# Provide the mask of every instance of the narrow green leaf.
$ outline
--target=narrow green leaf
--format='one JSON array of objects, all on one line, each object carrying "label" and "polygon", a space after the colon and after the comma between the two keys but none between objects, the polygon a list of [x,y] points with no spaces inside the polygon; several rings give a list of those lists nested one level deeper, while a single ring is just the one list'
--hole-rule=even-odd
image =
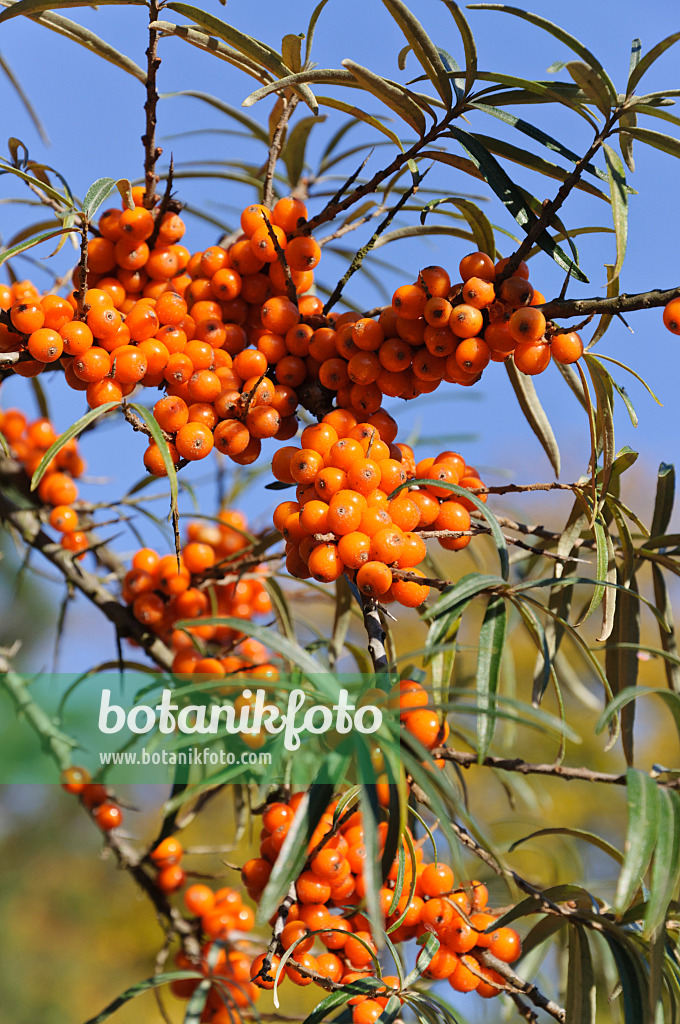
[{"label": "narrow green leaf", "polygon": [[416,57],[444,103],[448,106],[451,102],[452,94],[451,85],[447,72],[436,47],[419,21],[401,0],[382,0],[384,4],[401,29],[411,46]]},{"label": "narrow green leaf", "polygon": [[404,980],[403,988],[409,988],[420,978],[431,962],[434,956],[440,947],[440,939],[433,933],[428,931],[421,951],[418,955],[414,969],[408,974]]},{"label": "narrow green leaf", "polygon": [[5,250],[0,252],[0,265],[17,255],[30,249],[43,242],[52,238],[72,233],[73,228],[60,228],[43,233],[18,243]]},{"label": "narrow green leaf", "polygon": [[195,25],[190,26],[164,21],[156,21],[151,26],[166,36],[174,36],[203,51],[233,66],[254,78],[261,83],[270,82],[272,75],[268,70],[238,50],[212,35],[205,29]]},{"label": "narrow green leaf", "polygon": [[45,128],[34,106],[19,80],[6,60],[0,53],[0,67],[10,82],[38,133],[44,145],[50,144]]},{"label": "narrow green leaf", "polygon": [[618,276],[623,265],[626,250],[628,227],[628,203],[624,168],[620,159],[613,149],[605,142],[604,149],[610,180],[610,194],[614,227],[616,234],[616,261],[613,272],[614,277]]},{"label": "narrow green leaf", "polygon": [[130,1000],[154,988],[165,985],[177,980],[190,979],[201,980],[201,974],[198,970],[192,971],[175,971],[156,975],[132,986],[124,991],[120,996],[115,999],[100,1013],[94,1017],[89,1019],[85,1024],[102,1024],[111,1017],[113,1013]]},{"label": "narrow green leaf", "polygon": [[[680,39],[680,31],[670,35],[656,45],[638,62],[633,65],[631,61],[631,69],[627,85],[626,96],[632,95],[639,81],[651,66],[663,53]],[[638,44],[640,40],[635,40]]]},{"label": "narrow green leaf", "polygon": [[632,40],[629,70],[629,77],[630,77],[640,61],[642,46],[641,41],[638,37]]},{"label": "narrow green leaf", "polygon": [[161,94],[161,99],[166,99],[178,97],[193,97],[222,112],[249,130],[253,136],[267,145],[269,144],[269,136],[266,130],[256,121],[243,113],[238,109],[210,94],[194,90],[182,90],[174,92]]},{"label": "narrow green leaf", "polygon": [[638,1024],[645,1020],[644,1008],[646,1001],[644,994],[646,979],[636,948],[630,942],[619,930],[606,929],[604,935],[614,959],[618,974],[623,1002],[623,1012],[624,1024]]},{"label": "narrow green leaf", "polygon": [[660,821],[660,796],[658,786],[648,775],[630,767],[627,771],[628,822],[624,851],[624,862],[618,880],[614,905],[616,913],[620,915],[628,908],[640,886],[642,879],[648,868],[657,839]]},{"label": "narrow green leaf", "polygon": [[560,475],[561,462],[558,444],[548,418],[540,402],[532,378],[518,371],[512,359],[505,361],[505,367],[517,399],[526,419],[542,446],[553,468],[556,478]]},{"label": "narrow green leaf", "polygon": [[[515,146],[508,142],[475,132],[474,136],[488,151],[511,161],[545,176],[563,182],[567,179],[569,172],[553,162],[545,159],[529,151],[525,148]],[[589,182],[581,180],[574,185],[576,189],[587,193],[608,202],[606,194]]]},{"label": "narrow green leaf", "polygon": [[580,41],[560,27],[539,15],[510,6],[501,4],[479,3],[468,5],[470,10],[493,10],[514,15],[546,31],[568,47],[579,56],[585,63],[598,72],[607,90],[611,104],[617,103],[617,92],[611,80],[598,60]]},{"label": "narrow green leaf", "polygon": [[328,646],[329,660],[332,669],[342,655],[344,644],[347,636],[352,617],[354,598],[347,578],[344,574],[338,578],[335,584],[336,597],[334,611],[334,619],[332,631]]},{"label": "narrow green leaf", "polygon": [[395,229],[380,235],[373,246],[373,249],[377,249],[392,242],[406,238],[435,235],[446,235],[463,239],[470,242],[474,242],[473,233],[443,224],[428,224],[426,225],[411,225]]},{"label": "narrow green leaf", "polygon": [[601,77],[592,67],[585,63],[574,61],[565,63],[566,69],[580,88],[606,118],[609,114],[611,107],[611,99],[606,86]]},{"label": "narrow green leaf", "polygon": [[[364,862],[364,873],[366,880],[366,894],[365,899],[367,916],[371,925],[371,931],[377,950],[384,949],[385,922],[382,911],[379,892],[383,881],[380,871],[381,861],[378,846],[379,803],[375,786],[363,785],[360,791],[360,805],[364,830],[364,845],[367,853]],[[358,752],[360,762],[364,755],[370,760],[367,749],[362,745]]]},{"label": "narrow green leaf", "polygon": [[567,1020],[572,1024],[596,1024],[596,986],[593,966],[586,929],[578,923],[569,928],[568,955],[568,969],[565,1011]]},{"label": "narrow green leaf", "polygon": [[89,411],[58,437],[45,453],[33,474],[30,487],[31,491],[35,490],[38,486],[52,460],[72,438],[76,437],[94,421],[107,413],[119,404],[114,402],[110,402]]},{"label": "narrow green leaf", "polygon": [[[213,982],[211,978],[207,978],[200,982],[188,1000],[184,1017],[183,1024],[199,1024],[204,1011],[207,998],[213,986]],[[215,960],[220,951],[221,947],[216,943],[210,948],[209,958]],[[215,967],[214,962],[209,966]]]},{"label": "narrow green leaf", "polygon": [[639,381],[658,405],[663,407],[663,404],[645,380],[632,368],[623,362],[612,357],[599,354],[598,359],[602,361],[610,362],[625,370],[633,376]]},{"label": "narrow green leaf", "polygon": [[680,158],[680,140],[662,133],[647,129],[632,126],[626,128],[626,134],[630,137],[677,158]]},{"label": "narrow green leaf", "polygon": [[465,57],[465,97],[469,94],[475,81],[477,73],[477,50],[472,31],[459,5],[452,0],[442,0],[454,19],[462,38]]},{"label": "narrow green leaf", "polygon": [[595,413],[597,429],[598,445],[602,452],[602,473],[600,489],[600,501],[607,495],[615,452],[615,444],[611,376],[599,360],[587,352],[583,357],[590,374],[597,401]]},{"label": "narrow green leaf", "polygon": [[[548,148],[573,163],[580,163],[581,157],[556,139],[539,128],[514,114],[500,108],[484,103],[475,101],[469,105],[495,117]],[[586,163],[584,169],[590,173],[602,179],[607,180],[606,173],[591,163]],[[634,191],[629,186],[628,191]]]},{"label": "narrow green leaf", "polygon": [[305,164],[305,156],[307,143],[310,133],[314,126],[326,120],[326,115],[314,117],[306,117],[297,122],[293,128],[288,134],[282,153],[282,158],[286,166],[289,184],[293,189],[297,185],[303,172]]},{"label": "narrow green leaf", "polygon": [[535,838],[551,835],[564,835],[587,842],[613,858],[619,864],[623,864],[623,857],[619,850],[606,840],[594,833],[581,829],[564,826],[540,829],[513,842],[507,852],[512,852],[522,844]]},{"label": "narrow green leaf", "polygon": [[150,409],[135,403],[129,406],[146,424],[160,452],[167,475],[171,499],[170,512],[175,538],[175,546],[179,558],[179,540],[178,525],[179,521],[178,502],[178,492],[177,471],[166,440],[164,434]]},{"label": "narrow green leaf", "polygon": [[658,536],[665,533],[669,524],[673,508],[675,492],[675,470],[673,464],[661,463],[658,472],[657,485],[652,523],[650,531],[651,536]]},{"label": "narrow green leaf", "polygon": [[307,65],[310,59],[312,45],[317,22],[328,0],[320,0],[311,15],[306,35],[305,65]]},{"label": "narrow green leaf", "polygon": [[96,212],[116,187],[122,193],[121,188],[125,188],[125,182],[130,187],[128,179],[121,179],[117,180],[109,177],[102,177],[93,183],[88,190],[83,201],[82,210],[88,220],[92,220]]},{"label": "narrow green leaf", "polygon": [[495,702],[498,686],[506,633],[506,612],[504,599],[498,596],[490,598],[479,633],[476,685],[478,703],[477,720],[477,733],[478,761],[482,764],[492,741],[495,728]]},{"label": "narrow green leaf", "polygon": [[[639,666],[638,652],[636,648],[640,641],[640,602],[637,581],[633,572],[627,589],[619,591],[612,629],[612,646],[606,650],[605,664],[607,675],[614,695],[637,686]],[[636,702],[632,701],[623,707],[621,713],[621,733],[623,749],[628,764],[633,764],[634,744],[634,730]]]},{"label": "narrow green leaf", "polygon": [[678,658],[678,650],[673,619],[673,611],[664,576],[659,566],[653,563],[652,570],[655,603],[658,610],[669,627],[670,632],[666,632],[659,623],[660,641],[662,648],[670,657],[664,659],[664,668],[669,688],[677,693],[680,692],[680,661],[674,660]]},{"label": "narrow green leaf", "polygon": [[674,897],[680,881],[680,795],[676,792],[664,789],[659,792],[659,817],[658,834],[652,861],[649,895],[644,920],[644,931],[647,938],[664,921],[671,901]]},{"label": "narrow green leaf", "polygon": [[398,136],[388,128],[377,118],[367,113],[353,105],[334,98],[317,95],[316,97],[317,101],[320,105],[343,111],[348,114],[354,119],[363,121],[375,128],[397,145],[403,152],[404,148]]},{"label": "narrow green leaf", "polygon": [[[191,5],[172,0],[164,7],[183,15],[219,38],[224,40],[253,61],[261,65],[279,78],[285,77],[291,74],[291,69],[285,65],[280,55],[268,45],[253,37],[241,32],[234,27],[198,8]],[[292,87],[315,114],[317,109],[313,94],[308,86],[299,84]]]},{"label": "narrow green leaf", "polygon": [[347,86],[357,88],[361,87],[353,75],[342,69],[314,69],[294,74],[268,84],[250,94],[241,105],[248,107],[269,95],[300,84],[313,83]]},{"label": "narrow green leaf", "polygon": [[[512,181],[498,162],[474,136],[452,125],[448,133],[464,147],[494,192],[501,200],[520,226],[528,232],[537,219],[525,200],[520,190]],[[557,244],[547,231],[543,230],[536,240],[537,244],[565,271],[571,271],[572,276],[577,280],[587,283],[588,279],[576,265]]]},{"label": "narrow green leaf", "polygon": [[409,90],[390,82],[364,67],[350,60],[342,60],[342,65],[348,70],[360,85],[383,102],[408,124],[422,137],[426,131],[426,124],[424,115]]},{"label": "narrow green leaf", "polygon": [[629,170],[634,174],[635,168],[635,164],[633,152],[633,140],[631,136],[625,129],[637,127],[637,113],[634,111],[624,111],[619,118],[619,144],[623,158]]},{"label": "narrow green leaf", "polygon": [[[30,16],[57,9],[93,6],[86,0],[20,0],[0,14],[0,22],[21,15]],[[121,0],[97,0],[97,6],[121,6]],[[146,7],[145,0],[124,0],[125,4],[134,4]]]},{"label": "narrow green leaf", "polygon": [[429,159],[446,164],[459,170],[478,180],[485,181],[484,177],[474,163],[466,158],[449,153],[425,150],[419,154],[419,159]]}]

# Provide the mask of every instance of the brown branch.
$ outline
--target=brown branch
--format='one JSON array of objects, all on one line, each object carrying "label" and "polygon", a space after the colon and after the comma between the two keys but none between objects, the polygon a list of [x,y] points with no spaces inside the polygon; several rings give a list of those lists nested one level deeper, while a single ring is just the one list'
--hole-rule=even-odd
[{"label": "brown branch", "polygon": [[553,1001],[544,996],[534,984],[526,981],[517,975],[510,966],[492,955],[487,949],[479,953],[479,959],[484,965],[493,969],[518,992],[530,1000],[533,1004],[547,1013],[562,1024],[566,1022],[566,1011]]},{"label": "brown branch", "polygon": [[0,518],[16,529],[26,544],[33,549],[39,551],[49,562],[55,566],[66,580],[99,608],[114,626],[119,636],[134,639],[161,669],[170,669],[173,660],[171,652],[160,638],[146,630],[134,616],[129,608],[117,601],[97,576],[82,567],[71,554],[54,541],[43,531],[38,509],[17,506],[4,492],[0,491]]},{"label": "brown branch", "polygon": [[379,171],[368,181],[359,186],[342,200],[330,202],[322,211],[306,223],[297,233],[310,234],[320,225],[334,220],[338,214],[349,208],[365,196],[377,191],[379,185],[385,180],[403,168],[409,161],[418,156],[421,150],[437,140],[440,135],[444,133],[450,122],[460,114],[460,108],[457,103],[446,115],[442,121],[434,124],[424,136],[418,140],[405,152],[399,153],[389,166]]},{"label": "brown branch", "polygon": [[80,256],[78,266],[78,290],[76,294],[77,306],[75,319],[82,321],[86,319],[87,313],[89,310],[89,305],[85,303],[85,296],[87,289],[88,265],[88,229],[89,225],[87,216],[83,214],[81,230],[81,237]]},{"label": "brown branch", "polygon": [[263,205],[271,210],[274,200],[274,177],[276,165],[281,149],[283,137],[289,120],[293,113],[299,101],[298,97],[294,95],[290,97],[282,97],[282,112],[273,135],[269,150],[268,158],[265,171],[263,189]]},{"label": "brown branch", "polygon": [[[174,158],[171,154],[166,182],[164,193],[159,207],[155,215],[155,221],[153,230],[151,235],[147,241],[148,246],[150,250],[154,248],[156,244],[164,216],[168,210],[171,202],[174,171]],[[174,207],[181,209],[181,204],[175,202]]]},{"label": "brown branch", "polygon": [[555,299],[537,306],[548,320],[554,318],[566,318],[596,314],[606,314],[613,315],[645,309],[656,308],[667,305],[671,300],[680,297],[680,287],[663,290],[653,290],[641,293],[625,294],[614,297],[598,297],[579,299]]},{"label": "brown branch", "polygon": [[145,179],[144,207],[149,210],[153,209],[157,199],[156,188],[159,178],[156,172],[156,164],[163,151],[156,144],[156,131],[158,95],[157,86],[157,72],[161,62],[157,55],[159,31],[152,25],[158,20],[159,8],[158,0],[149,0],[149,41],[147,51],[146,100],[144,106],[146,118],[146,130],[142,137],[145,153],[144,167]]},{"label": "brown branch", "polygon": [[[535,763],[527,762],[520,758],[509,758],[486,756],[480,764],[476,754],[454,750],[448,747],[434,749],[431,756],[454,763],[466,769],[477,765],[527,775],[534,774],[555,777],[570,781],[576,780],[624,786],[627,781],[626,775],[595,771],[584,767],[569,767],[554,763]],[[675,789],[680,788],[680,779],[671,779],[666,782],[659,780],[658,784],[666,788]],[[655,776],[650,773],[650,778]]]}]

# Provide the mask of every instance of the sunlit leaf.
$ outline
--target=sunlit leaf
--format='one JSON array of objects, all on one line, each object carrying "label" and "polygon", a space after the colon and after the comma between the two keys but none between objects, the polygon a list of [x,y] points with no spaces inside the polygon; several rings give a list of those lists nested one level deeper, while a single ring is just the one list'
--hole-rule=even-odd
[{"label": "sunlit leaf", "polygon": [[296,123],[294,127],[289,133],[282,153],[282,157],[287,169],[289,183],[293,189],[298,183],[305,165],[305,155],[307,143],[310,133],[314,126],[326,120],[325,114],[320,116],[304,118]]},{"label": "sunlit leaf", "polygon": [[426,133],[426,124],[424,115],[408,90],[377,75],[368,69],[350,60],[346,59],[341,62],[361,86],[381,100],[421,136]]},{"label": "sunlit leaf", "polygon": [[618,880],[614,906],[617,914],[621,914],[628,908],[640,886],[641,881],[649,865],[658,834],[660,818],[660,796],[657,784],[647,774],[629,767],[627,774],[628,821],[624,853],[624,862]]},{"label": "sunlit leaf", "polygon": [[610,180],[610,192],[614,225],[616,236],[616,261],[613,272],[614,277],[618,276],[623,265],[626,250],[628,227],[628,201],[625,186],[625,173],[621,161],[613,149],[605,143],[604,149]]},{"label": "sunlit leaf", "polygon": [[[173,10],[191,20],[212,34],[225,41],[249,58],[264,67],[279,78],[289,76],[292,69],[287,67],[278,53],[265,43],[245,33],[200,9],[191,5],[172,0],[163,8]],[[315,114],[317,108],[313,94],[306,85],[294,85],[294,89]]]},{"label": "sunlit leaf", "polygon": [[402,30],[419,62],[445,104],[450,104],[452,93],[447,71],[435,46],[422,25],[418,20],[401,0],[382,0],[382,1]]},{"label": "sunlit leaf", "polygon": [[626,92],[627,97],[632,95],[639,81],[651,66],[663,53],[680,39],[680,32],[676,32],[666,38],[657,44],[641,59],[636,64],[631,66]]},{"label": "sunlit leaf", "polygon": [[611,97],[603,80],[593,67],[585,63],[574,61],[570,61],[564,65],[580,89],[588,96],[591,101],[604,115],[608,117],[611,107]]},{"label": "sunlit leaf", "polygon": [[680,158],[680,140],[668,135],[651,130],[632,126],[626,127],[626,134],[630,137],[653,147],[677,158]]},{"label": "sunlit leaf", "polygon": [[451,0],[442,0],[452,15],[455,21],[462,38],[466,64],[465,71],[465,96],[469,94],[475,81],[477,70],[477,52],[473,34],[467,21],[458,4]]},{"label": "sunlit leaf", "polygon": [[590,50],[585,47],[580,41],[560,27],[541,16],[515,7],[501,4],[477,3],[468,5],[470,10],[492,10],[510,14],[522,19],[546,31],[568,47],[579,56],[582,60],[599,74],[607,89],[611,104],[616,103],[617,99],[616,89],[601,64]]}]

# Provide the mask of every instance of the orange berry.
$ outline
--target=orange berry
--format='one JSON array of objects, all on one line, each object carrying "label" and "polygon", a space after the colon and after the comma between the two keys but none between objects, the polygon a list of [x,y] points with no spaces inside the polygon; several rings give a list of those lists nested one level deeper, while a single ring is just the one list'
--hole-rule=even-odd
[{"label": "orange berry", "polygon": [[327,542],[317,545],[310,554],[307,565],[309,571],[314,578],[321,582],[332,582],[340,577],[345,569],[336,544]]},{"label": "orange berry", "polygon": [[520,371],[528,375],[536,375],[542,373],[547,367],[551,358],[551,346],[543,341],[536,342],[530,341],[518,344],[514,351],[513,357],[515,364]]},{"label": "orange berry", "polygon": [[668,330],[676,335],[680,334],[680,299],[677,298],[672,300],[664,307],[663,318],[663,323]]},{"label": "orange berry", "polygon": [[214,440],[212,432],[206,427],[199,423],[187,423],[178,431],[175,443],[177,451],[181,458],[185,458],[192,461],[205,458],[213,448]]},{"label": "orange berry", "polygon": [[370,597],[379,597],[387,593],[392,585],[392,572],[382,561],[370,560],[361,565],[357,572],[356,581],[357,585],[363,594]]},{"label": "orange berry", "polygon": [[517,343],[536,342],[544,337],[546,325],[546,320],[541,311],[531,306],[516,309],[509,321],[509,331],[512,337]]},{"label": "orange berry", "polygon": [[579,334],[575,332],[554,334],[550,340],[550,349],[552,357],[558,362],[562,364],[570,364],[578,360],[583,353],[583,343]]}]

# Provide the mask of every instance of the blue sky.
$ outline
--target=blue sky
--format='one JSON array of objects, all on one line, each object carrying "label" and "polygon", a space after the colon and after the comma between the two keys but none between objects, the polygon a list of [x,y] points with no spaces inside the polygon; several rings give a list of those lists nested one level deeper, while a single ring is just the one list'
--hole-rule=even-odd
[{"label": "blue sky", "polygon": [[[58,35],[22,18],[0,25],[0,50],[31,97],[52,142],[45,148],[7,81],[0,81],[5,136],[21,137],[34,157],[58,168],[81,196],[98,176],[139,176],[142,166],[143,88],[139,82]],[[459,445],[468,460],[485,469],[488,482],[549,480],[552,470],[523,419],[502,367],[492,363],[475,390],[447,386],[406,406],[395,400],[403,440],[415,429],[425,437],[418,451],[428,455],[452,444],[425,440],[436,435],[466,435]],[[617,446],[630,445],[642,455],[630,478],[643,514],[651,505],[653,481],[659,461],[674,461],[680,427],[676,390],[679,340],[663,328],[660,309],[630,316],[634,334],[617,322],[600,345],[601,352],[633,365],[656,391],[665,407],[659,408],[636,381],[617,369],[613,376],[626,387],[638,410],[640,425],[634,430],[621,403],[617,410]],[[623,292],[672,287],[678,280],[678,207],[673,195],[677,174],[673,158],[637,144],[637,171],[629,180],[639,194],[631,197],[628,257],[620,280]],[[659,0],[644,9],[630,2],[576,0],[568,5],[548,0],[529,6],[581,38],[599,57],[621,91],[625,86],[632,38],[641,35],[643,52],[678,28],[676,4]],[[320,67],[338,67],[345,56],[403,81],[395,59],[405,40],[379,0],[330,0],[318,23],[312,56]],[[548,65],[574,56],[556,39],[509,15],[486,11],[467,12],[477,40],[480,69],[544,78]],[[251,159],[254,150],[241,140],[213,133],[182,136],[182,132],[230,127],[224,117],[196,99],[174,97],[160,102],[158,132],[166,155],[174,151],[176,162],[240,158]],[[159,86],[165,94],[188,88],[210,93],[237,107],[257,82],[175,39],[161,40]],[[271,0],[230,0],[226,8],[211,0],[202,8],[277,47],[285,32],[304,32],[314,3],[303,0],[287,5]],[[563,450],[563,480],[574,479],[587,468],[587,419],[552,366],[536,383]],[[83,487],[83,496],[98,500],[141,477],[142,439],[119,430],[114,445],[91,439],[85,444],[91,475],[109,482]],[[396,264],[392,273],[373,263],[389,294],[399,284],[413,279],[419,267],[437,261],[454,271],[468,244],[441,236],[423,241],[400,241],[376,254]],[[145,10],[130,6],[64,11],[143,64]],[[179,196],[234,224],[239,208],[256,198],[253,189],[223,181],[179,180]],[[573,296],[603,293],[605,263],[613,261],[613,235],[586,235],[580,243],[581,261],[592,282],[569,290]],[[463,63],[460,38],[448,10],[436,0],[419,0],[411,6],[436,41]],[[551,108],[537,113],[540,125],[578,152],[589,144],[588,125],[571,113]],[[84,412],[81,396],[52,379],[47,388],[56,423],[63,428]],[[610,224],[609,207],[597,199],[579,195],[563,212],[567,225]],[[677,87],[677,52],[671,49],[644,79],[644,91]],[[563,275],[543,254],[532,263],[532,280],[548,297],[560,290]],[[553,196],[558,184],[506,163],[519,182],[541,199]],[[193,251],[216,241],[216,228],[189,216],[186,242]],[[0,228],[4,241],[26,223],[26,209],[0,205]],[[443,195],[482,191],[473,180],[437,175],[430,176]],[[366,308],[382,301],[372,283],[354,279],[351,295]],[[30,401],[24,382],[12,381],[3,386],[2,406]],[[510,232],[516,225],[494,197],[483,207],[493,221]],[[478,118],[473,129],[522,143],[498,122]],[[337,123],[332,118],[313,132],[311,153],[320,153]],[[269,494],[256,488],[246,505],[260,524]],[[21,194],[18,185],[7,176],[0,179],[0,199]],[[340,263],[330,258],[320,267],[327,282],[343,271]],[[188,469],[187,479],[195,483],[211,475],[205,463]],[[349,136],[356,142],[383,138],[360,125]],[[646,118],[645,127],[678,133],[674,126]],[[270,100],[248,111],[263,121],[270,110]],[[387,150],[377,147],[367,168],[376,169]],[[407,77],[416,77],[418,70],[412,54],[407,64]],[[346,243],[356,248],[366,238],[357,231]],[[65,268],[73,256],[62,249],[59,266]],[[366,100],[365,109],[381,113],[378,101]],[[198,491],[210,505],[214,490]],[[183,17],[166,11],[165,18],[182,23]],[[41,283],[40,271],[21,271]],[[530,517],[538,506],[523,505]],[[522,109],[524,116],[535,116],[533,108]]]}]

